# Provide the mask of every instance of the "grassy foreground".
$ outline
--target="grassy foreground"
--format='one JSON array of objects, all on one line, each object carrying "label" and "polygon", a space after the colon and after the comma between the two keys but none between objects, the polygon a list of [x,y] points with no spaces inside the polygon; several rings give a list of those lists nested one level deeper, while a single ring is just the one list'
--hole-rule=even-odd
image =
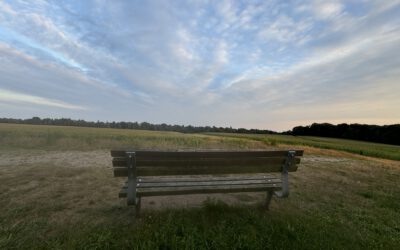
[{"label": "grassy foreground", "polygon": [[[132,146],[136,148],[185,149],[191,148],[248,149],[270,148],[280,143],[243,138],[159,132],[123,130],[0,124],[0,249],[231,249],[397,249],[400,244],[400,162],[359,157],[349,157],[342,154],[308,149],[297,172],[290,175],[291,194],[288,199],[273,199],[270,211],[264,211],[261,206],[266,194],[258,193],[254,194],[226,195],[229,199],[225,199],[220,196],[200,197],[204,201],[202,206],[183,205],[172,207],[154,207],[159,201],[157,197],[144,199],[142,219],[133,220],[133,209],[117,198],[117,194],[124,179],[112,178],[111,161],[108,150],[114,147]],[[181,200],[180,196],[167,198],[168,203]]]}]

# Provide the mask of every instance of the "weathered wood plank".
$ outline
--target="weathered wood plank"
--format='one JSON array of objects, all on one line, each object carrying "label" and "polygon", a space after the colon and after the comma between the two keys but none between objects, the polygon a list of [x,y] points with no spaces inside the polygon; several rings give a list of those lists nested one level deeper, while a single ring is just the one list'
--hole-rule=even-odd
[{"label": "weathered wood plank", "polygon": [[[236,185],[241,185],[264,184],[279,183],[283,182],[280,179],[276,178],[275,179],[253,180],[223,180],[215,181],[207,180],[192,182],[191,181],[183,182],[182,181],[178,182],[166,181],[168,182],[137,183],[136,187],[139,188],[163,187],[182,187],[205,186],[213,186]],[[127,187],[127,184],[125,184],[124,187]]]},{"label": "weathered wood plank", "polygon": [[[152,167],[156,167],[161,166],[166,167],[195,166],[209,166],[215,167],[235,165],[237,166],[241,165],[245,165],[260,166],[267,164],[276,165],[281,165],[285,163],[286,159],[285,157],[256,157],[254,158],[184,158],[180,159],[176,158],[158,159],[142,159],[140,158],[136,159],[136,166],[141,167],[147,166]],[[127,158],[118,157],[113,159],[112,162],[114,167],[119,167],[126,166],[127,162]],[[295,162],[296,164],[300,162],[300,158],[295,158]]]},{"label": "weathered wood plank", "polygon": [[[282,187],[280,183],[274,183],[272,184],[265,184],[243,185],[236,185],[214,186],[208,186],[186,187],[168,187],[146,188],[138,188],[137,193],[138,197],[150,196],[171,195],[197,194],[218,193],[224,193],[247,192],[254,192],[270,190],[278,190]],[[126,189],[122,189],[119,194],[119,197],[126,197]]]},{"label": "weathered wood plank", "polygon": [[[148,151],[129,149],[122,149],[120,150],[111,150],[111,156],[116,157],[125,157],[127,151],[135,152],[137,159],[142,158],[149,158],[153,159],[158,158],[192,158],[196,157],[203,158],[218,158],[251,157],[281,157],[287,156],[289,150],[265,151],[255,151],[257,150],[249,151],[194,151]],[[296,151],[296,156],[303,156],[303,150],[293,150]]]},{"label": "weathered wood plank", "polygon": [[[281,165],[267,165],[265,166],[237,166],[211,167],[207,166],[185,167],[137,167],[137,176],[150,176],[173,175],[193,175],[216,174],[229,174],[252,173],[258,173],[281,172]],[[114,177],[126,177],[128,173],[128,169],[125,167],[114,167]],[[293,165],[288,171],[293,172],[297,170],[297,165]]]},{"label": "weathered wood plank", "polygon": [[169,182],[195,182],[207,180],[208,181],[223,181],[246,180],[255,180],[276,179],[277,177],[273,175],[264,174],[262,175],[257,174],[259,175],[225,175],[221,176],[209,175],[198,175],[190,177],[186,176],[161,176],[151,177],[142,176],[138,178],[138,183],[148,183]]}]

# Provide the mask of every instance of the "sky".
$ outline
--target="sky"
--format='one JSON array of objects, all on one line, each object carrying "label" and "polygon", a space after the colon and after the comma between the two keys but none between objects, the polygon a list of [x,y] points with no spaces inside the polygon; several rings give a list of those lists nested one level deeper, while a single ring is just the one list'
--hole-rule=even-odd
[{"label": "sky", "polygon": [[0,0],[0,117],[24,118],[39,117],[83,119],[90,121],[130,121],[187,125],[255,128],[284,131],[299,125],[308,125],[314,122],[384,124],[400,123],[400,0],[296,1],[209,1],[201,0],[151,1],[55,0],[44,1]]}]

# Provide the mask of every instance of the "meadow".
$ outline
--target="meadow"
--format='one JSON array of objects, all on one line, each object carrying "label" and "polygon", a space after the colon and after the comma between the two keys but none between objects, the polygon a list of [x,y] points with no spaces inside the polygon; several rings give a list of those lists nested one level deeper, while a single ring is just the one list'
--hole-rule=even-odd
[{"label": "meadow", "polygon": [[[399,154],[399,147],[336,139],[295,137],[274,135],[188,134],[164,132],[68,127],[0,124],[0,249],[238,249],[397,249],[400,244],[400,162],[394,160]],[[112,176],[110,149],[126,147],[140,149],[230,149],[234,150],[295,148],[306,150],[297,172],[289,174],[291,195],[286,199],[273,199],[268,212],[261,207],[265,197],[263,193],[212,195],[158,197],[144,198],[141,219],[133,219],[133,207],[127,207],[124,200],[118,199],[117,194],[124,180]]]},{"label": "meadow", "polygon": [[280,145],[278,144],[301,146],[307,146],[324,149],[330,149],[368,156],[376,157],[385,159],[400,160],[400,146],[368,142],[344,139],[330,138],[323,137],[305,136],[278,135],[274,134],[263,135],[247,134],[211,133],[206,134],[235,138],[241,138],[259,141],[272,145]]}]

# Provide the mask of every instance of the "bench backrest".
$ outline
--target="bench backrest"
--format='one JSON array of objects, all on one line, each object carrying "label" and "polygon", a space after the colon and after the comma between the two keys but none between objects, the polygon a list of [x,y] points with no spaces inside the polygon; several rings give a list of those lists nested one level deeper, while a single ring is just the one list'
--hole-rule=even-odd
[{"label": "bench backrest", "polygon": [[[303,150],[265,151],[146,151],[124,150],[112,150],[111,153],[115,177],[124,177],[128,176],[128,167],[131,163],[135,169],[135,176],[152,176],[175,175],[203,175],[226,174],[266,173],[277,172],[282,172],[284,164],[287,166],[287,171],[291,172],[297,170],[296,164],[300,162],[300,158],[303,154]],[[294,157],[288,157],[290,153]],[[132,161],[128,156],[130,153]]]}]

